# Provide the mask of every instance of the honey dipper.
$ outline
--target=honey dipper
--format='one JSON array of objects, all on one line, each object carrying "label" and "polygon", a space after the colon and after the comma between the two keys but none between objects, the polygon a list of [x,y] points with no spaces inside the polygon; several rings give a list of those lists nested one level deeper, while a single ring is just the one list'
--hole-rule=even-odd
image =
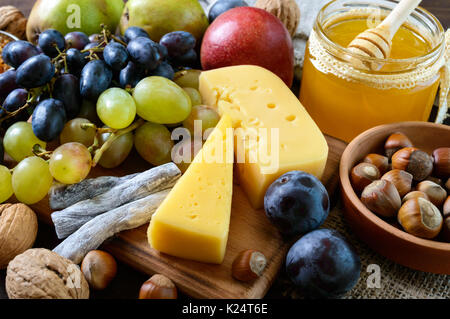
[{"label": "honey dipper", "polygon": [[[361,33],[348,45],[348,49],[355,53],[368,57],[383,59],[389,58],[391,50],[393,37],[408,17],[420,3],[423,0],[402,0],[386,18],[376,27],[365,31]],[[377,69],[381,67],[380,65],[375,65],[371,62],[370,67],[372,69]],[[361,64],[361,61],[352,61]]]}]

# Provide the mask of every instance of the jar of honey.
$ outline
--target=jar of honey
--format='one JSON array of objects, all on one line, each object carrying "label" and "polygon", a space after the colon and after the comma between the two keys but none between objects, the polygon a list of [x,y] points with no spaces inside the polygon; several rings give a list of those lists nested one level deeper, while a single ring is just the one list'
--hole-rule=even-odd
[{"label": "jar of honey", "polygon": [[[398,2],[389,0],[358,1],[354,0],[333,0],[320,11],[306,48],[305,60],[301,85],[300,100],[323,132],[348,142],[365,130],[381,124],[405,121],[425,121],[429,119],[432,108],[441,79],[448,78],[445,53],[446,49],[444,30],[438,20],[429,12],[421,8],[416,9],[393,38],[391,56],[387,59],[368,58],[351,52],[346,47],[361,32],[374,27],[386,17]],[[375,65],[381,66],[377,69],[365,68],[361,65]],[[359,59],[362,63],[354,64],[355,59]]]}]

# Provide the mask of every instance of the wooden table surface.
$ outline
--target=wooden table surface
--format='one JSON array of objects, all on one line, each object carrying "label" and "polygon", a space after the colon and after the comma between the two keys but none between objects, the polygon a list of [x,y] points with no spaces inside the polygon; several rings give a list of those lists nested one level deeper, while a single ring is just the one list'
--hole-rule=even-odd
[{"label": "wooden table surface", "polygon": [[[107,298],[131,298],[133,299],[137,297],[140,285],[149,277],[138,272],[123,264],[119,263],[118,275],[109,288],[105,292],[92,292],[92,298],[98,298],[102,299]],[[423,0],[422,6],[432,12],[441,22],[445,28],[450,28],[450,0]],[[40,225],[38,237],[35,246],[38,247],[53,247],[57,240],[52,228],[44,224]],[[26,15],[28,15],[35,1],[33,0],[0,0],[0,6],[9,5],[13,5],[19,8]],[[5,271],[0,271],[0,299],[7,298],[4,287]],[[268,296],[276,298],[279,297],[278,292],[269,291]],[[180,298],[186,298],[184,295]]]}]

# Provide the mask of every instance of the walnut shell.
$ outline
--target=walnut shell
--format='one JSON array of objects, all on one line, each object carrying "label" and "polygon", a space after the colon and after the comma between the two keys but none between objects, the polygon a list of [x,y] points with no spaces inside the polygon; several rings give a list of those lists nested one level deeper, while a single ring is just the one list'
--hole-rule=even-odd
[{"label": "walnut shell", "polygon": [[6,284],[6,290],[9,298],[14,299],[89,299],[89,287],[87,282],[79,267],[69,260],[49,250],[41,248],[36,249],[30,249],[13,259],[9,264],[7,269]]},{"label": "walnut shell", "polygon": [[254,6],[258,8],[263,9],[279,18],[286,27],[292,37],[294,36],[300,20],[300,10],[295,0],[257,0]]},{"label": "walnut shell", "polygon": [[37,235],[38,225],[37,219],[35,214],[29,207],[24,204],[6,204],[4,205],[0,205],[0,269],[4,269],[13,258],[22,253],[33,246]]},{"label": "walnut shell", "polygon": [[0,9],[0,30],[2,30],[12,34],[21,39],[25,39],[27,19],[25,18],[23,14],[20,10],[13,6],[2,6]]}]

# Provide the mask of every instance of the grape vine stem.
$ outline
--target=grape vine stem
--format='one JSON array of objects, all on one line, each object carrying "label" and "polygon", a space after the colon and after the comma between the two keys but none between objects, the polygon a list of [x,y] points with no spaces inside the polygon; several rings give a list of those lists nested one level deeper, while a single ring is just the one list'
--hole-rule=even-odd
[{"label": "grape vine stem", "polygon": [[145,122],[144,120],[140,118],[134,123],[128,127],[117,131],[111,134],[107,140],[95,153],[92,165],[94,168],[100,160],[103,154],[113,143],[116,139],[123,135],[135,130],[136,129],[144,124]]}]

